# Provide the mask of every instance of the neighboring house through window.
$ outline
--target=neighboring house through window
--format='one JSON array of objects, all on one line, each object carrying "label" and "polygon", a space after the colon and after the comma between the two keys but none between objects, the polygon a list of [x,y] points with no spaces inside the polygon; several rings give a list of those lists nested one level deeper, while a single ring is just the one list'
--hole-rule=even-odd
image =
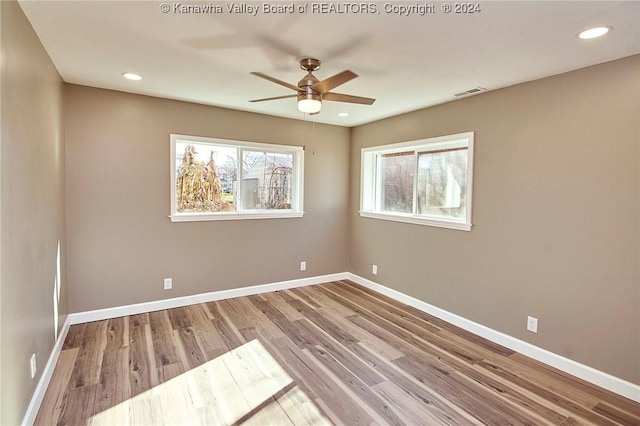
[{"label": "neighboring house through window", "polygon": [[179,135],[171,135],[171,221],[180,221],[246,219],[303,217],[303,169],[304,153],[302,147],[239,141]]}]

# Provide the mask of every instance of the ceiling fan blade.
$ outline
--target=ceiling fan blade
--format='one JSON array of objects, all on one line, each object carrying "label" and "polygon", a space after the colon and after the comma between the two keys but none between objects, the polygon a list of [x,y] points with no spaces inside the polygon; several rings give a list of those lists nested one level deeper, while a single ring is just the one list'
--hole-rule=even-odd
[{"label": "ceiling fan blade", "polygon": [[287,95],[274,97],[266,98],[251,100],[248,102],[259,102],[275,100],[289,98],[293,98],[299,96],[296,94],[292,95]]},{"label": "ceiling fan blade", "polygon": [[358,75],[349,70],[346,70],[333,76],[313,84],[312,89],[322,94],[326,93],[338,86],[345,83],[358,76]]},{"label": "ceiling fan blade", "polygon": [[343,102],[370,105],[374,103],[375,99],[363,97],[349,95],[337,93],[329,92],[322,95],[322,100]]},{"label": "ceiling fan blade", "polygon": [[254,75],[280,85],[288,88],[297,92],[300,91],[298,87],[283,81],[259,72],[251,72],[250,74]]}]

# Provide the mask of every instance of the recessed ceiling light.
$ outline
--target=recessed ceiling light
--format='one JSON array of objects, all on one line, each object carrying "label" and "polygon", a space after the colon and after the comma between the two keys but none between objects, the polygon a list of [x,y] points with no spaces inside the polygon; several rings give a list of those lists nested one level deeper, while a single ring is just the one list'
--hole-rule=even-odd
[{"label": "recessed ceiling light", "polygon": [[578,38],[583,39],[591,39],[600,37],[606,34],[612,30],[612,27],[608,26],[601,26],[597,27],[593,27],[583,31],[578,34]]},{"label": "recessed ceiling light", "polygon": [[131,80],[137,81],[142,80],[142,76],[138,75],[138,74],[126,72],[122,74],[124,78]]},{"label": "recessed ceiling light", "polygon": [[349,113],[347,112],[341,112],[337,114],[338,116],[343,117],[348,117],[349,115]]}]

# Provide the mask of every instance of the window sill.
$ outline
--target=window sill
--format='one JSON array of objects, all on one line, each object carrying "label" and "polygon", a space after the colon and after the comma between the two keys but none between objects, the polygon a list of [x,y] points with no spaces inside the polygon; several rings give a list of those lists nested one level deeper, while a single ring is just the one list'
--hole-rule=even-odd
[{"label": "window sill", "polygon": [[302,218],[304,213],[305,212],[281,212],[276,213],[272,212],[240,213],[212,213],[208,214],[196,213],[182,213],[171,215],[169,215],[171,222],[182,222],[205,221],[230,220],[266,219]]},{"label": "window sill", "polygon": [[360,211],[360,216],[370,218],[386,220],[401,222],[422,225],[430,226],[467,231],[471,231],[472,224],[468,223],[449,220],[442,220],[431,218],[421,217],[409,214],[372,212]]}]

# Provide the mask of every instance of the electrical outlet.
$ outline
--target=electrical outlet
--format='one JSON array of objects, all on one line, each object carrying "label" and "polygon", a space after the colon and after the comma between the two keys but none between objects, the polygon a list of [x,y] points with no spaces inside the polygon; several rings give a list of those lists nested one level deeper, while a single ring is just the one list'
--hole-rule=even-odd
[{"label": "electrical outlet", "polygon": [[377,275],[378,269],[377,265],[373,264],[375,265],[372,265],[372,274]]},{"label": "electrical outlet", "polygon": [[533,333],[537,333],[538,331],[538,319],[530,316],[528,316],[527,319],[527,330],[533,332]]},{"label": "electrical outlet", "polygon": [[306,269],[306,261],[301,261],[300,264],[300,271],[305,271]]},{"label": "electrical outlet", "polygon": [[37,371],[36,357],[36,354],[34,353],[33,353],[30,360],[30,372],[32,380],[35,376]]},{"label": "electrical outlet", "polygon": [[172,278],[165,278],[164,281],[164,290],[167,290],[172,289]]}]

